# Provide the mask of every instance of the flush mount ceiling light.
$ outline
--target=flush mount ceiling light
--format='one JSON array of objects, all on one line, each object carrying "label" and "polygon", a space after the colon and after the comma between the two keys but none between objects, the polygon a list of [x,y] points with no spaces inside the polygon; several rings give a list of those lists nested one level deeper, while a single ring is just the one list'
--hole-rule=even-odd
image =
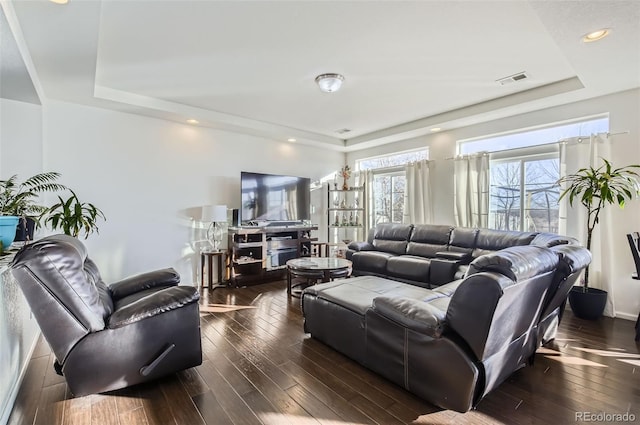
[{"label": "flush mount ceiling light", "polygon": [[67,4],[68,2],[68,0],[49,0],[53,3],[58,4]]},{"label": "flush mount ceiling light", "polygon": [[315,80],[318,85],[323,92],[331,93],[339,90],[345,78],[342,75],[334,73],[328,73],[316,76]]},{"label": "flush mount ceiling light", "polygon": [[429,130],[432,132],[438,132],[442,130],[442,128],[438,127],[434,127]]},{"label": "flush mount ceiling light", "polygon": [[287,141],[291,143],[295,143],[297,140],[294,138],[288,138]]},{"label": "flush mount ceiling light", "polygon": [[608,35],[609,35],[611,30],[608,28],[604,28],[589,33],[585,35],[582,37],[582,41],[586,43],[592,42],[600,40]]},{"label": "flush mount ceiling light", "polygon": [[193,125],[199,124],[199,121],[195,119],[187,119],[186,122]]}]

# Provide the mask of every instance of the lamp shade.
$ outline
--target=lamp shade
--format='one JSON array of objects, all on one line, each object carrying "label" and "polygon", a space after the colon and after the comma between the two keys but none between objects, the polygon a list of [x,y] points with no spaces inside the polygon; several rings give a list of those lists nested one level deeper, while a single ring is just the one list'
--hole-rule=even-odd
[{"label": "lamp shade", "polygon": [[202,207],[202,222],[227,222],[227,205],[206,205]]}]

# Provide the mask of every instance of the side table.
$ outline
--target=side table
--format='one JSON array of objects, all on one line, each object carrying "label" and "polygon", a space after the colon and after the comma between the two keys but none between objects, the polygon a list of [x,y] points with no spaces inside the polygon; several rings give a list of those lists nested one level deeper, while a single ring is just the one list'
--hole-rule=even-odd
[{"label": "side table", "polygon": [[326,282],[338,278],[345,278],[351,276],[352,266],[352,261],[339,258],[333,258],[303,257],[294,259],[287,260],[287,294],[295,296],[300,295],[292,291],[293,286],[292,279],[296,277],[306,278],[308,280]]},{"label": "side table", "polygon": [[[223,270],[225,270],[224,274],[226,278],[226,264],[225,260],[226,254],[224,251],[201,251],[200,255],[201,271],[201,284],[204,288],[204,281],[205,261],[207,265],[207,274],[208,288],[213,289],[228,286],[224,283],[223,276]],[[214,256],[217,260],[218,272],[218,284],[213,286],[213,262]]]}]

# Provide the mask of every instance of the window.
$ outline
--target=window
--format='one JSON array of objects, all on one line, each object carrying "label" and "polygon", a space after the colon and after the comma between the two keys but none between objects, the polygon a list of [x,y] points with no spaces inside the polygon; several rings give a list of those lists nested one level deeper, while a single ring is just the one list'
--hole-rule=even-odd
[{"label": "window", "polygon": [[403,219],[405,190],[405,184],[406,180],[404,171],[374,173],[373,180],[373,224],[384,223],[402,223]]},{"label": "window", "polygon": [[363,159],[356,162],[356,170],[369,170],[373,173],[372,180],[372,186],[369,193],[372,207],[371,216],[371,224],[386,223],[403,223],[405,196],[405,187],[406,181],[404,167],[407,163],[428,159],[428,149],[424,149],[396,153],[389,155]]},{"label": "window", "polygon": [[608,118],[600,118],[591,120],[578,122],[513,134],[462,142],[458,146],[459,154],[468,154],[483,151],[491,151],[490,164],[490,190],[488,227],[494,229],[545,232],[558,233],[559,212],[558,203],[560,191],[556,183],[560,176],[560,166],[558,141],[575,137],[605,132],[609,129]]},{"label": "window", "polygon": [[488,226],[495,229],[558,232],[558,206],[559,188],[555,183],[559,177],[559,160],[557,154],[552,154],[494,161],[490,161],[490,183],[489,218]]},{"label": "window", "polygon": [[554,144],[564,139],[581,136],[586,136],[609,131],[609,122],[608,117],[594,119],[553,126],[545,128],[486,138],[459,142],[458,147],[459,154],[469,154],[483,151],[492,152],[497,152],[519,148]]}]

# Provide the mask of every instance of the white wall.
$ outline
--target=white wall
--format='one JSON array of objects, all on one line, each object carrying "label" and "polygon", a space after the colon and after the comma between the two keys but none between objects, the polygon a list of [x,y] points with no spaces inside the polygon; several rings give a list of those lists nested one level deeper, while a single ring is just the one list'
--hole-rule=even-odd
[{"label": "white wall", "polygon": [[[310,177],[313,181],[333,172],[344,163],[344,154],[339,152],[210,129],[51,100],[44,105],[44,131],[45,137],[44,168],[63,173],[61,181],[74,189],[82,201],[93,203],[104,211],[108,220],[100,225],[100,234],[90,236],[86,243],[90,253],[101,269],[105,281],[110,282],[128,275],[161,267],[174,266],[180,273],[185,284],[196,282],[199,257],[196,252],[205,232],[197,229],[201,206],[208,204],[225,204],[230,208],[238,208],[240,201],[240,171],[249,171]],[[318,207],[311,221],[320,223],[323,209]],[[311,201],[315,203],[319,196],[314,193]]]},{"label": "white wall", "polygon": [[[485,136],[577,118],[609,113],[611,133],[628,131],[629,133],[612,137],[612,163],[616,166],[640,163],[640,90],[636,89],[606,96],[475,125],[351,153],[347,154],[347,163],[352,164],[358,159],[421,147],[429,147],[430,159],[435,160],[434,182],[435,223],[453,224],[453,161],[444,159],[454,156],[456,152],[456,141]],[[635,320],[640,309],[640,285],[629,276],[635,269],[625,234],[635,231],[640,231],[640,200],[627,204],[624,210],[611,208],[614,225],[611,229],[601,228],[600,232],[610,232],[619,243],[615,244],[613,250],[614,265],[613,290],[618,316]],[[582,235],[571,235],[582,239]]]},{"label": "white wall", "polygon": [[42,109],[39,105],[0,98],[0,178],[5,179],[17,173],[20,181],[42,171]]},{"label": "white wall", "polygon": [[[38,336],[39,328],[21,291],[6,269],[6,258],[0,266],[0,369],[2,373],[0,380],[0,424],[6,424]],[[0,179],[5,179],[16,173],[20,182],[42,171],[42,111],[39,105],[0,98]]]}]

